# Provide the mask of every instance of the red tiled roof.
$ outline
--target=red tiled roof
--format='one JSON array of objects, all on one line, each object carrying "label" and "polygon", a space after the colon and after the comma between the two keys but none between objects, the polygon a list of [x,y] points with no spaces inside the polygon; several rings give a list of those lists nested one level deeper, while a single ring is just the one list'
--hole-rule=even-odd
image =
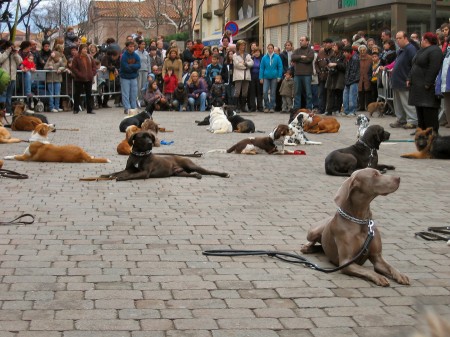
[{"label": "red tiled roof", "polygon": [[90,3],[94,6],[95,12],[97,17],[118,17],[133,18],[137,17],[144,18],[151,18],[155,17],[155,12],[158,7],[161,13],[167,13],[172,18],[177,18],[178,16],[173,8],[157,0],[147,0],[140,2],[105,1],[93,1]]}]

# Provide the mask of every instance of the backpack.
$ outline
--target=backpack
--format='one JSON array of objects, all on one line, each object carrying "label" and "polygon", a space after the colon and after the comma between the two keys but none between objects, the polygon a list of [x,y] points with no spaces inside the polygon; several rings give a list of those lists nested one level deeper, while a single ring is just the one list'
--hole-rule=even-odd
[{"label": "backpack", "polygon": [[4,69],[0,68],[0,93],[2,93],[5,91],[9,84],[11,80],[10,76]]}]

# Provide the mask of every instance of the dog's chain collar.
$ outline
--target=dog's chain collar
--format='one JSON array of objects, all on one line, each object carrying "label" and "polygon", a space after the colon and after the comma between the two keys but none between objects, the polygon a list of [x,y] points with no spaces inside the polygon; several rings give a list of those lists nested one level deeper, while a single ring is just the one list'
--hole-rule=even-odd
[{"label": "dog's chain collar", "polygon": [[370,149],[369,161],[367,167],[371,167],[372,165],[372,161],[374,156],[373,154],[375,150],[375,149],[368,146],[365,142],[360,139],[358,139],[358,143],[359,142],[363,145],[369,149]]},{"label": "dog's chain collar", "polygon": [[131,151],[131,154],[136,155],[134,156],[142,157],[146,156],[152,153],[152,150],[148,150],[144,152],[139,152]]},{"label": "dog's chain collar", "polygon": [[369,233],[370,235],[374,235],[374,230],[373,228],[375,224],[373,220],[371,219],[362,219],[356,218],[343,211],[339,206],[337,210],[339,214],[339,215],[348,220],[360,225],[367,225],[368,227]]}]

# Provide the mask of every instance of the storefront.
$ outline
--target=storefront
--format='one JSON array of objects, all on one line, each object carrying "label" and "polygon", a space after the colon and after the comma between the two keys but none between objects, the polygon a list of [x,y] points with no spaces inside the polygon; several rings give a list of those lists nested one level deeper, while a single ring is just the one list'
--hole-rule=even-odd
[{"label": "storefront", "polygon": [[[431,0],[406,0],[402,1],[372,0],[308,0],[310,18],[312,22],[312,41],[321,41],[325,38],[339,39],[345,37],[350,38],[359,31],[364,31],[367,37],[375,38],[378,42],[380,38],[380,32],[384,29],[389,29],[395,33],[397,30],[405,30],[409,33],[415,32],[422,34],[430,30],[430,26]],[[436,22],[436,28],[445,22],[449,22],[450,14],[450,2],[437,1]]]}]

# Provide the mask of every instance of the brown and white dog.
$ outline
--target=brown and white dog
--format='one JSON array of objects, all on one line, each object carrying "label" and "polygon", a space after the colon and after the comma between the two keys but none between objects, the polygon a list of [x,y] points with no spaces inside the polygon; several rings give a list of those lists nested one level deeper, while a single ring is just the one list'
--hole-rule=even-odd
[{"label": "brown and white dog", "polygon": [[[261,153],[264,151],[269,154],[284,154],[284,140],[286,136],[291,136],[294,132],[287,126],[289,125],[279,124],[267,137],[252,137],[244,139],[240,141],[227,150],[227,153],[231,153],[234,152],[240,154],[256,154]],[[277,146],[277,142],[282,147],[281,152]]]},{"label": "brown and white dog", "polygon": [[40,123],[42,124],[37,125],[30,138],[30,144],[22,155],[6,156],[3,159],[12,160],[25,161],[48,162],[82,163],[109,163],[111,160],[104,158],[95,158],[91,156],[78,146],[72,145],[68,145],[58,146],[50,144],[48,137],[48,133],[56,129],[53,124]]},{"label": "brown and white dog", "polygon": [[0,144],[11,143],[18,143],[22,141],[21,139],[16,138],[12,138],[11,135],[8,130],[4,127],[3,126],[3,125],[0,121]]},{"label": "brown and white dog", "polygon": [[117,147],[117,153],[120,155],[130,155],[131,151],[131,145],[129,144],[129,140],[134,133],[141,131],[142,130],[138,127],[134,125],[131,125],[126,128],[125,135],[125,139],[120,142]]},{"label": "brown and white dog", "polygon": [[330,116],[324,117],[319,115],[313,114],[309,116],[312,118],[312,121],[304,123],[304,131],[310,133],[314,133],[318,134],[323,133],[337,133],[340,128],[340,124],[336,118]]},{"label": "brown and white dog", "polygon": [[36,114],[27,112],[27,107],[25,103],[21,102],[17,102],[12,106],[14,107],[13,116],[13,120],[10,128],[14,131],[33,131],[38,124],[44,123],[48,123],[46,116],[40,114]]},{"label": "brown and white dog", "polygon": [[150,119],[147,119],[142,123],[141,128],[142,131],[147,131],[152,134],[153,134],[155,138],[155,142],[152,146],[159,147],[161,146],[160,140],[158,137],[158,133],[160,129],[159,126],[153,119],[149,118]]}]

